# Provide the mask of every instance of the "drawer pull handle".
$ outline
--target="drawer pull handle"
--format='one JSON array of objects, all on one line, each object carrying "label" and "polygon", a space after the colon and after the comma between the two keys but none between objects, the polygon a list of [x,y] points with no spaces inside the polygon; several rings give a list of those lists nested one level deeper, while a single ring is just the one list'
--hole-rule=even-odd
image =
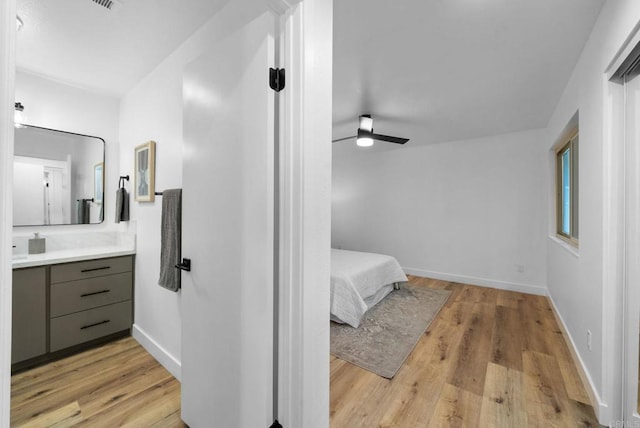
[{"label": "drawer pull handle", "polygon": [[110,320],[103,320],[103,321],[88,325],[83,326],[80,328],[81,330],[89,328],[100,325],[105,324],[110,322]]},{"label": "drawer pull handle", "polygon": [[111,291],[108,288],[107,290],[103,290],[89,293],[81,294],[80,297],[85,297],[100,294],[107,293]]},{"label": "drawer pull handle", "polygon": [[105,267],[101,267],[88,269],[81,270],[82,274],[83,273],[94,271],[109,269],[111,267],[109,266],[103,266]]}]

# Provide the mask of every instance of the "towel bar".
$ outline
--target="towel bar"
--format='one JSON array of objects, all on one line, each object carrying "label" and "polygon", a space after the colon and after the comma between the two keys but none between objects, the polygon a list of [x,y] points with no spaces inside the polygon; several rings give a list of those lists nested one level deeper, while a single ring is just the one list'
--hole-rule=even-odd
[{"label": "towel bar", "polygon": [[183,258],[183,259],[182,263],[178,264],[175,265],[175,268],[186,271],[191,271],[191,260],[187,258]]}]

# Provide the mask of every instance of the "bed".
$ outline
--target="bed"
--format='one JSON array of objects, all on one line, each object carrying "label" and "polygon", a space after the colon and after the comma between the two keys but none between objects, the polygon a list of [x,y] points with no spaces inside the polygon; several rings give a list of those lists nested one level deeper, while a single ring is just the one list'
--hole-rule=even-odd
[{"label": "bed", "polygon": [[366,311],[377,304],[399,284],[408,280],[396,259],[390,256],[378,254],[336,249],[331,249],[331,320],[340,323],[345,323],[357,328]]}]

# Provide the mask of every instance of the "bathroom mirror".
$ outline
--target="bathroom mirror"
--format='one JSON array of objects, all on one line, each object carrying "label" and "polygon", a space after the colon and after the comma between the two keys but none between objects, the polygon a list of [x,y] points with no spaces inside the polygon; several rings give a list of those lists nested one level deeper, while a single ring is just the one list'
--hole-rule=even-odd
[{"label": "bathroom mirror", "polygon": [[104,216],[104,140],[100,138],[33,126],[24,125],[15,129],[14,163],[13,180],[14,178],[13,221],[14,226],[30,226],[102,223]]}]

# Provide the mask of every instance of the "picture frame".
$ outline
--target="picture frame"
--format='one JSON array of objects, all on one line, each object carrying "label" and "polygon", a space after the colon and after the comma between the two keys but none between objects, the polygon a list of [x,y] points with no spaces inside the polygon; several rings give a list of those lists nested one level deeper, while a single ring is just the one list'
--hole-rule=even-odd
[{"label": "picture frame", "polygon": [[104,164],[105,163],[101,162],[94,165],[94,202],[97,204],[103,204],[104,184]]},{"label": "picture frame", "polygon": [[155,199],[155,149],[156,143],[153,141],[149,141],[134,148],[134,199],[138,202],[153,202]]}]

